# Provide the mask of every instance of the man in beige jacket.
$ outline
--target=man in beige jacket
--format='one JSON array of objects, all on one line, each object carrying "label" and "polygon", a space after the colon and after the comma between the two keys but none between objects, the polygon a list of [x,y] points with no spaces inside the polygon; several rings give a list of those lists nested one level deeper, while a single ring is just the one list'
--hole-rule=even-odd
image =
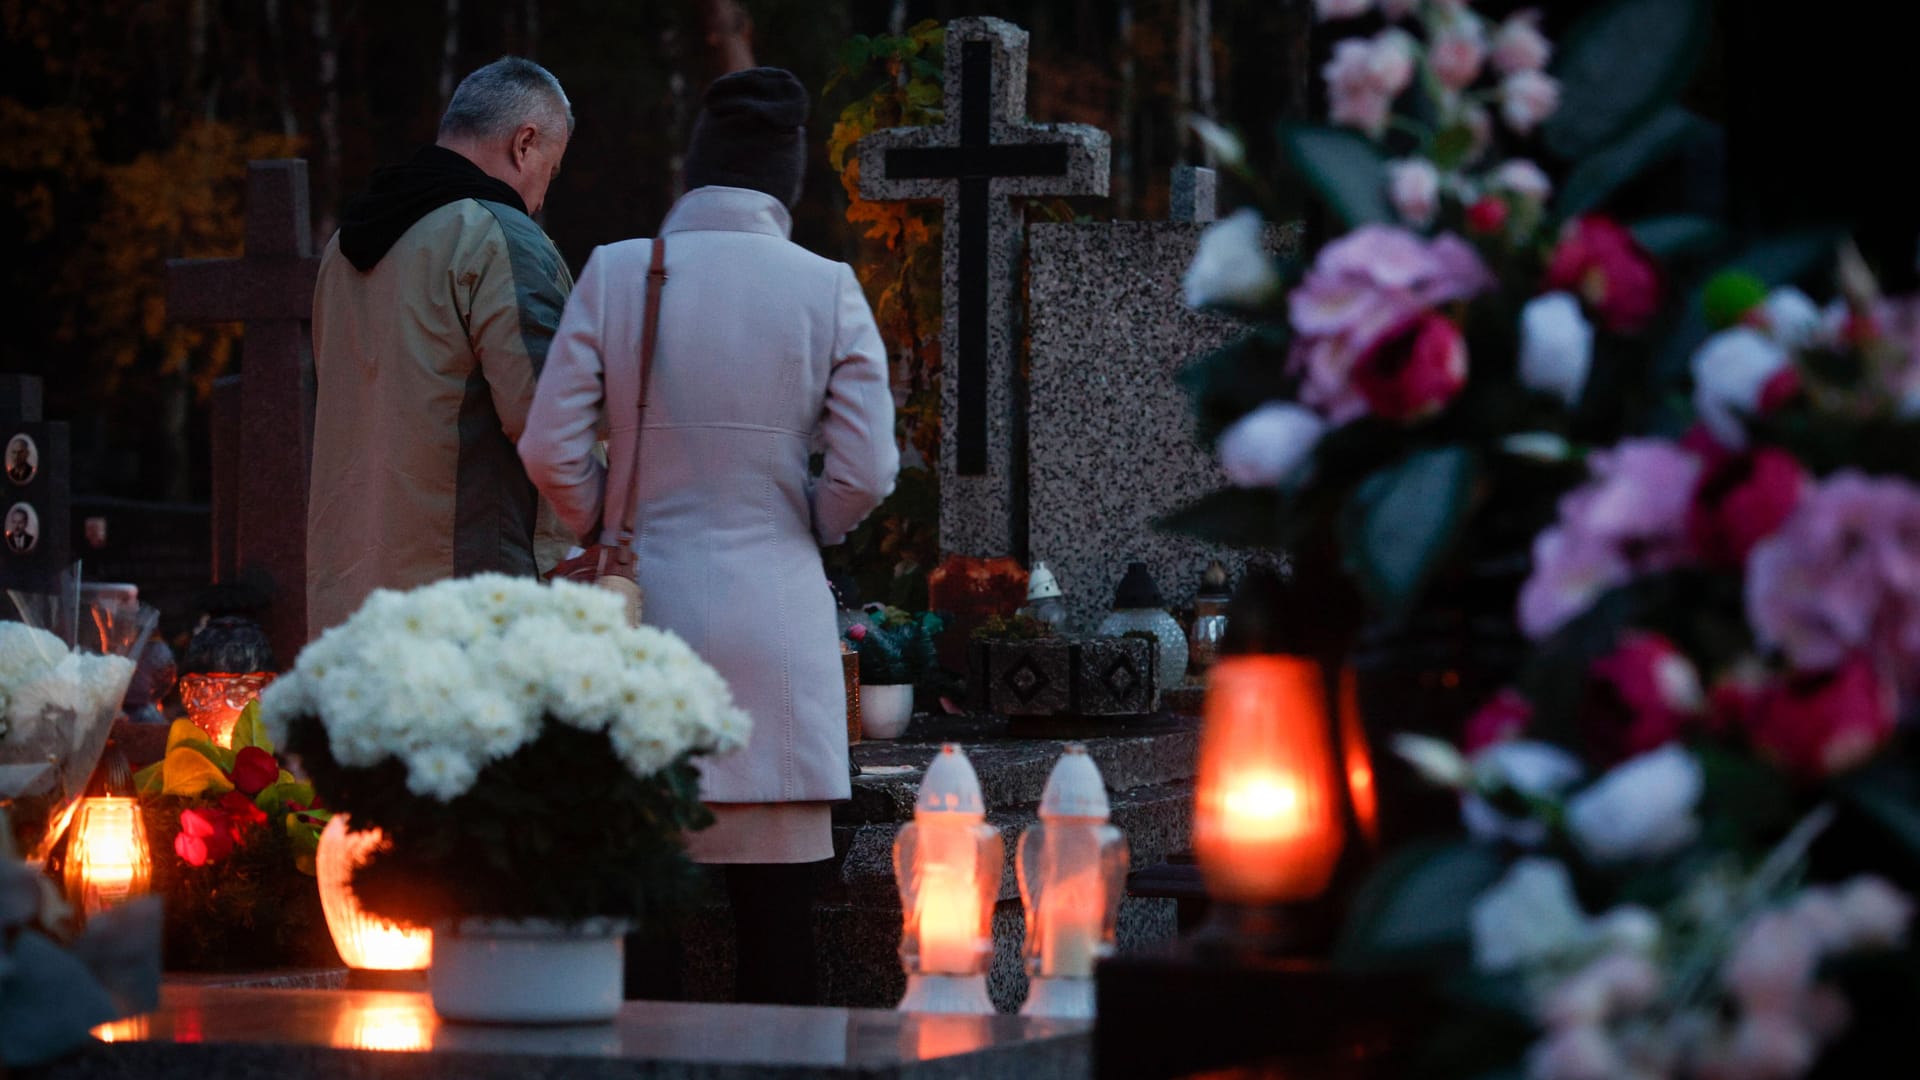
[{"label": "man in beige jacket", "polygon": [[316,388],[314,455],[308,509],[308,601],[310,637],[346,620],[375,588],[404,589],[445,578],[491,571],[532,576],[559,552],[534,550],[543,508],[514,448],[573,280],[557,250],[535,221],[574,127],[570,104],[555,76],[531,61],[507,57],[473,72],[458,86],[441,123],[437,140],[403,164],[376,171],[367,192],[344,207],[341,228],[325,249],[315,294],[313,324]]}]

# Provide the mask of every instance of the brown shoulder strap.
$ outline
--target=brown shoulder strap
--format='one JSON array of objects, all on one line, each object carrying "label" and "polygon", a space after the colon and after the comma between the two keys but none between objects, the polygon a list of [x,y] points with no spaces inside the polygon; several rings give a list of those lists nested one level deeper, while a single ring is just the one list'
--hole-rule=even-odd
[{"label": "brown shoulder strap", "polygon": [[633,521],[638,509],[640,460],[639,453],[651,380],[651,372],[657,341],[662,289],[667,277],[664,263],[665,237],[655,237],[651,243],[651,255],[646,288],[646,303],[639,360],[638,415],[635,422],[628,487],[624,504],[617,509],[609,507],[617,515],[613,523],[617,530],[616,557],[624,566],[635,560]]}]

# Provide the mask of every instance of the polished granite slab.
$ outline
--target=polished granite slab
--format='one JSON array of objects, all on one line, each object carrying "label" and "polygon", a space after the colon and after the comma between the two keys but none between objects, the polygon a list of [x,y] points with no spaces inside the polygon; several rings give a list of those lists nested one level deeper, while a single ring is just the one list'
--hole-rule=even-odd
[{"label": "polished granite slab", "polygon": [[1090,1074],[1090,1024],[1006,1016],[960,1017],[903,1014],[884,1010],[649,1002],[628,1002],[613,1025],[524,1029],[439,1022],[425,994],[378,991],[279,990],[268,992],[171,985],[164,989],[159,1011],[95,1030],[103,1044],[57,1064],[45,1074],[50,1080],[88,1080],[136,1076],[148,1080],[205,1080],[224,1076],[436,1078],[545,1077],[740,1080],[748,1079],[1009,1077],[1082,1080]]}]

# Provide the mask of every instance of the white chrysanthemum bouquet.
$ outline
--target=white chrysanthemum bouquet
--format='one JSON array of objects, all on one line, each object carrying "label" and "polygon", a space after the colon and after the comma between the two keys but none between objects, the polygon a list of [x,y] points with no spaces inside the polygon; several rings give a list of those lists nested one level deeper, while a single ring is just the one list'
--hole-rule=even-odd
[{"label": "white chrysanthemum bouquet", "polygon": [[264,717],[275,741],[299,756],[327,806],[386,833],[392,845],[355,875],[356,892],[377,913],[415,923],[460,916],[574,920],[601,916],[638,918],[665,899],[688,868],[681,843],[685,831],[708,823],[691,759],[743,746],[751,726],[723,679],[675,635],[652,627],[627,627],[618,597],[592,588],[491,575],[438,583],[405,593],[378,592],[346,623],[322,635],[262,697]]},{"label": "white chrysanthemum bouquet", "polygon": [[134,663],[124,656],[92,654],[71,649],[58,635],[20,622],[0,621],[0,804],[13,804],[17,841],[28,856],[42,859],[98,762],[134,670]]}]

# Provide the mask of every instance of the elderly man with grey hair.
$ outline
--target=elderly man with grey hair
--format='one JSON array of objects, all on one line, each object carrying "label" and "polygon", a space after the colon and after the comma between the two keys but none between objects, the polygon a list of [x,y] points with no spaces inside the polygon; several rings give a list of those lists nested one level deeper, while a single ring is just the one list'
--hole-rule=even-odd
[{"label": "elderly man with grey hair", "polygon": [[436,141],[401,164],[376,171],[366,193],[346,203],[340,229],[323,254],[314,301],[314,439],[307,525],[307,582],[310,637],[342,622],[377,588],[404,589],[449,577],[496,571],[529,577],[550,566],[567,546],[515,452],[534,390],[573,281],[559,253],[534,219],[560,166],[574,125],[570,103],[554,75],[532,61],[509,57],[480,68],[461,82],[446,110]]}]

